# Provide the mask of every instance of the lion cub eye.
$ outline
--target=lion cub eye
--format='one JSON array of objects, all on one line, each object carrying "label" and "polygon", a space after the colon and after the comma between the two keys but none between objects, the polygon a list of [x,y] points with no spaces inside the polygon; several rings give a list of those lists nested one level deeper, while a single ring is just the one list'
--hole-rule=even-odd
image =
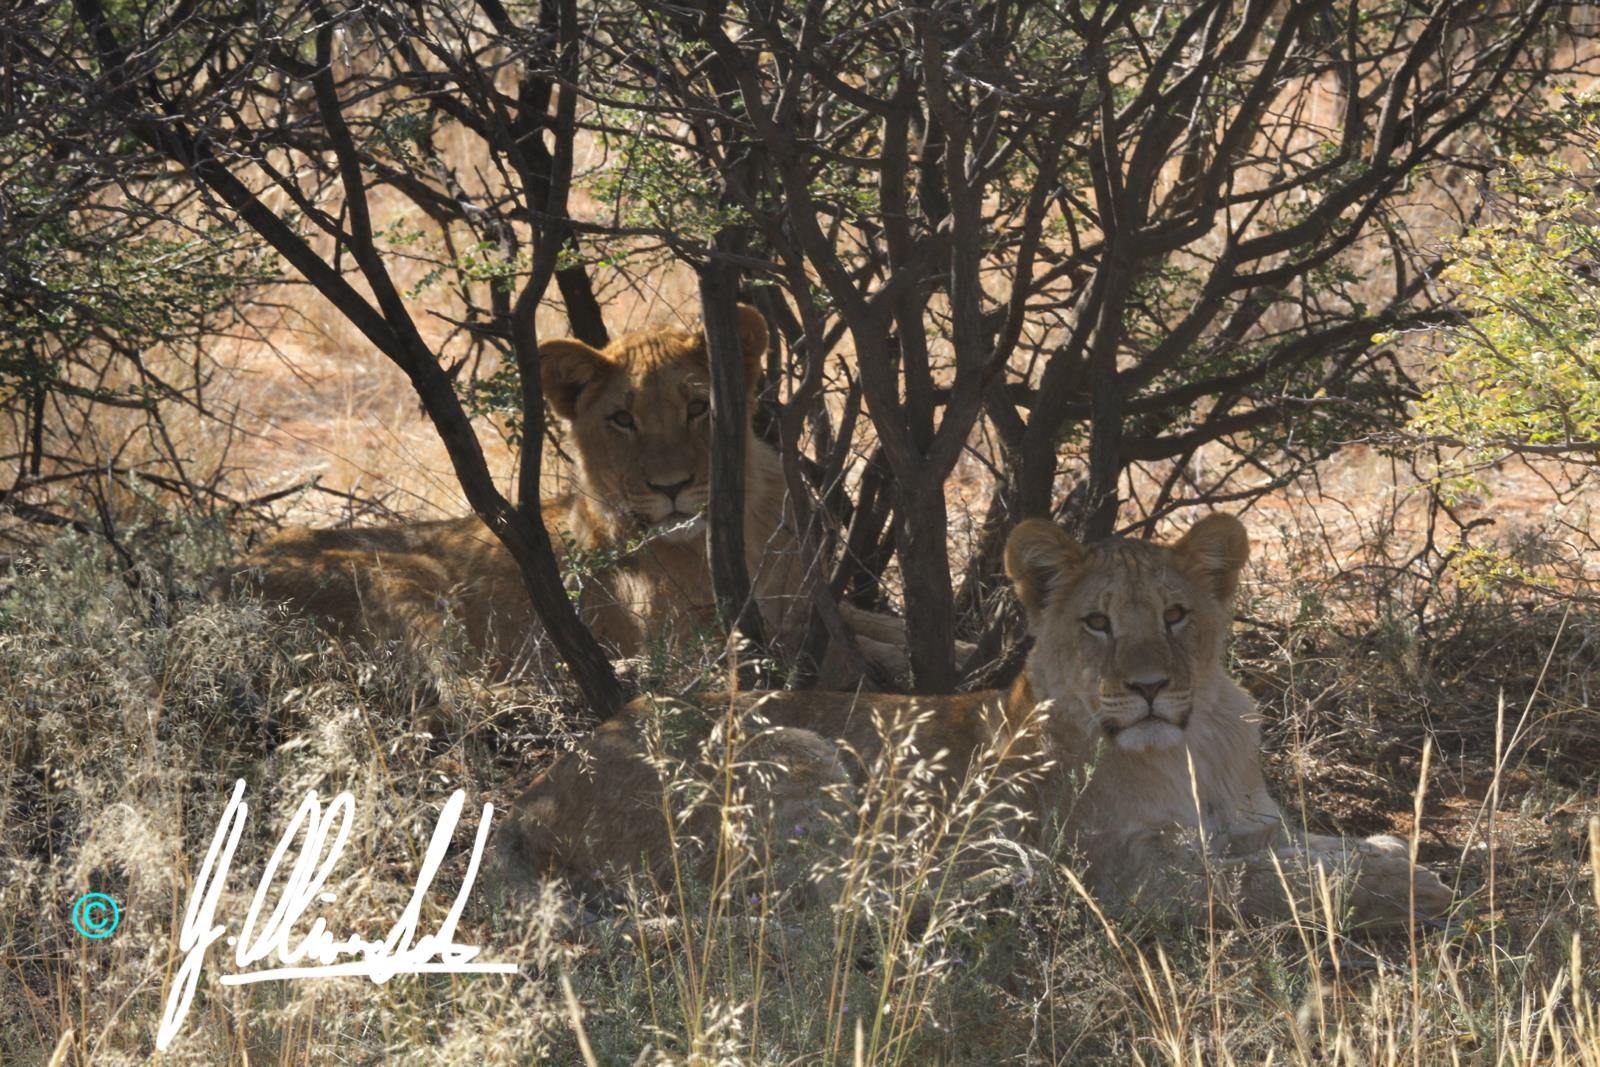
[{"label": "lion cub eye", "polygon": [[614,425],[622,429],[629,430],[635,428],[635,420],[631,413],[625,410],[620,410],[609,416],[609,421]]},{"label": "lion cub eye", "polygon": [[1101,634],[1109,634],[1111,630],[1111,621],[1108,616],[1103,613],[1096,612],[1085,616],[1082,621],[1087,628],[1093,632]]},{"label": "lion cub eye", "polygon": [[708,403],[703,399],[696,398],[690,401],[687,407],[688,416],[692,419],[697,418],[706,413],[708,409]]},{"label": "lion cub eye", "polygon": [[1163,617],[1165,622],[1168,627],[1173,627],[1184,620],[1188,614],[1188,609],[1180,605],[1172,605],[1165,610]]}]

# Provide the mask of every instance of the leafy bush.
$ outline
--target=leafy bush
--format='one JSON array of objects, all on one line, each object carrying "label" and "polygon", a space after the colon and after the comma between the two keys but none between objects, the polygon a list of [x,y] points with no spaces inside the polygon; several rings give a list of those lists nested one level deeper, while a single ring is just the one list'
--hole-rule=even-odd
[{"label": "leafy bush", "polygon": [[1587,144],[1581,167],[1554,157],[1513,156],[1491,187],[1493,218],[1449,243],[1449,265],[1440,278],[1454,294],[1463,320],[1445,330],[1447,345],[1414,412],[1412,427],[1418,432],[1464,449],[1463,462],[1480,465],[1512,455],[1549,456],[1600,465],[1600,268],[1600,202],[1593,191],[1593,175],[1600,171],[1600,124],[1579,119],[1578,132]]}]

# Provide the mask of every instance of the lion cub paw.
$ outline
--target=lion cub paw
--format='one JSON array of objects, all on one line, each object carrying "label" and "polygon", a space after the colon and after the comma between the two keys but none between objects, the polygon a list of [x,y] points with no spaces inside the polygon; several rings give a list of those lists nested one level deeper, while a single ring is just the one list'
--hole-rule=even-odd
[{"label": "lion cub paw", "polygon": [[1404,922],[1410,917],[1414,899],[1416,919],[1436,918],[1446,913],[1453,902],[1453,893],[1434,871],[1422,865],[1411,866],[1407,847],[1394,838],[1384,835],[1363,843],[1357,861],[1359,865],[1352,901],[1358,921],[1379,922]]}]

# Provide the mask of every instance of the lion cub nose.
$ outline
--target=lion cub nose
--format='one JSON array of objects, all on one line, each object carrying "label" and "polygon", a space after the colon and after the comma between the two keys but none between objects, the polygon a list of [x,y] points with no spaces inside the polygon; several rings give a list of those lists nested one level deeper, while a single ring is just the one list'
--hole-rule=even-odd
[{"label": "lion cub nose", "polygon": [[1142,695],[1146,700],[1148,705],[1153,709],[1157,696],[1169,683],[1169,679],[1161,678],[1156,680],[1144,681],[1135,681],[1131,680],[1127,682],[1128,688]]},{"label": "lion cub nose", "polygon": [[682,490],[690,485],[692,478],[686,478],[676,482],[663,484],[651,481],[647,483],[654,490],[667,497],[669,501],[675,501],[677,496]]}]

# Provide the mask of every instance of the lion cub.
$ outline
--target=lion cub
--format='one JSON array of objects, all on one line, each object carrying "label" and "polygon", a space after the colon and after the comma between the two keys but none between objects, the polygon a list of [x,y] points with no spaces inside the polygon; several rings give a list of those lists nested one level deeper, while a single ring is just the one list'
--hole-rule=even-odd
[{"label": "lion cub", "polygon": [[[659,327],[619,337],[600,350],[571,338],[540,343],[542,389],[578,460],[574,491],[542,501],[542,513],[552,543],[570,569],[582,573],[579,613],[600,640],[622,656],[659,646],[680,647],[715,624],[704,515],[709,500],[709,362],[703,331]],[[505,670],[539,651],[540,631],[513,558],[474,514],[456,519],[357,529],[287,528],[244,560],[238,569],[269,600],[287,604],[352,637],[436,645],[452,620],[469,643]],[[794,535],[785,479],[777,453],[747,428],[744,526],[747,566],[769,638],[792,659],[803,640],[816,568]],[[845,620],[855,632],[859,660],[833,648],[818,669],[824,683],[846,688],[864,681],[860,661],[888,680],[908,673],[903,620],[841,605]],[[770,341],[765,320],[755,308],[739,304],[740,335],[752,392]]]},{"label": "lion cub", "polygon": [[1008,829],[1038,845],[1060,833],[1084,860],[1086,884],[1105,905],[1120,910],[1181,910],[1214,900],[1253,917],[1286,918],[1290,899],[1307,915],[1321,867],[1355,921],[1367,924],[1404,922],[1414,899],[1419,915],[1437,915],[1450,905],[1451,893],[1431,871],[1413,866],[1394,838],[1358,840],[1299,834],[1286,824],[1264,781],[1254,703],[1224,669],[1224,647],[1235,589],[1250,546],[1239,520],[1220,513],[1201,520],[1172,545],[1115,539],[1084,547],[1051,523],[1032,519],[1017,526],[1007,545],[1006,564],[1035,642],[1023,675],[1010,691],[933,697],[811,693],[740,694],[711,716],[641,697],[541,775],[514,805],[498,836],[499,861],[515,880],[561,874],[584,885],[632,872],[665,878],[684,828],[668,833],[660,758],[648,758],[645,737],[707,730],[728,716],[748,718],[743,766],[769,765],[772,774],[750,776],[747,790],[781,827],[815,812],[830,784],[846,803],[884,750],[884,735],[900,736],[934,762],[930,783],[934,796],[952,797],[982,753],[1001,755],[990,775],[1015,782],[1003,799],[1018,813]]}]

